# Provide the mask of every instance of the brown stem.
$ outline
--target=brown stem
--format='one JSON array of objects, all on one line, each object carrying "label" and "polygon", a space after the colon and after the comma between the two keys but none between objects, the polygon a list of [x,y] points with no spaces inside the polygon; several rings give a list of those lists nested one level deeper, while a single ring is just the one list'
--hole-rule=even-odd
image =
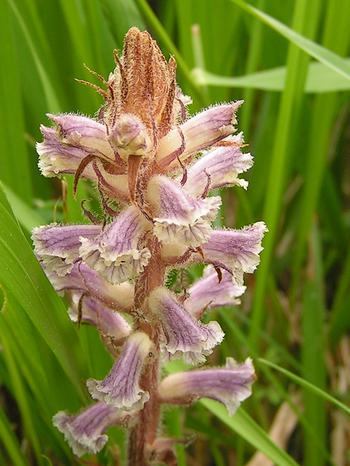
[{"label": "brown stem", "polygon": [[147,453],[147,445],[151,446],[155,440],[159,422],[160,406],[157,395],[158,378],[159,368],[159,361],[158,357],[147,367],[147,371],[144,375],[142,386],[149,391],[150,397],[149,401],[145,404],[144,408],[138,415],[137,423],[131,430],[129,434],[128,455],[128,466],[149,466],[150,462]]},{"label": "brown stem", "polygon": [[[146,318],[138,317],[137,327],[149,335],[154,344],[154,350],[152,351],[151,360],[146,369],[141,379],[141,385],[144,390],[148,391],[150,397],[143,409],[138,414],[135,425],[131,429],[129,434],[128,453],[128,466],[150,466],[149,450],[146,447],[151,447],[156,438],[159,421],[160,411],[160,405],[158,395],[158,386],[160,369],[159,352],[159,329],[155,322],[149,323]],[[162,261],[160,253],[160,247],[157,239],[153,236],[147,243],[152,255],[148,265],[140,276],[136,283],[135,290],[135,305],[136,315],[142,316],[146,316],[150,313],[147,308],[147,298],[152,290],[157,287],[164,284],[165,266]]]}]

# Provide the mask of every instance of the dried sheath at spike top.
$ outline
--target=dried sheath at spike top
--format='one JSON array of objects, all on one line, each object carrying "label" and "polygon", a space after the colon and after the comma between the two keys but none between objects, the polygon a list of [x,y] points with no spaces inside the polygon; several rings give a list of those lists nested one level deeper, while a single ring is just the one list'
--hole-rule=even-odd
[{"label": "dried sheath at spike top", "polygon": [[[162,378],[161,366],[171,358],[181,358],[194,366],[204,362],[225,336],[217,322],[201,323],[202,314],[214,307],[236,305],[245,290],[244,274],[253,272],[258,264],[265,224],[261,221],[240,230],[215,230],[212,224],[222,203],[219,196],[209,196],[211,189],[235,185],[247,188],[248,183],[238,176],[252,166],[252,155],[241,151],[244,146],[242,133],[235,136],[236,113],[242,101],[216,105],[189,119],[186,107],[191,101],[176,84],[176,64],[173,58],[167,61],[157,45],[148,33],[132,27],[126,35],[122,55],[115,54],[116,68],[101,88],[91,84],[105,99],[96,119],[71,114],[48,115],[55,127],[41,127],[44,141],[38,144],[39,166],[44,176],[73,175],[75,188],[82,177],[93,181],[102,200],[104,218],[100,225],[51,225],[33,230],[35,252],[53,286],[71,300],[70,315],[73,321],[95,326],[115,360],[105,380],[88,379],[89,394],[99,402],[74,417],[60,412],[53,421],[63,433],[77,455],[98,452],[107,442],[106,428],[119,423],[129,429],[128,466],[144,466],[156,461],[173,461],[172,440],[162,437],[159,421],[162,404],[194,402],[201,397],[210,397],[225,404],[231,414],[250,393],[255,372],[251,360],[239,365],[229,358],[225,367],[196,369]],[[168,271],[178,267],[184,268],[192,262],[207,264],[202,278],[189,287],[183,284],[172,290],[166,287]],[[111,202],[120,207],[116,210],[110,208]]]}]

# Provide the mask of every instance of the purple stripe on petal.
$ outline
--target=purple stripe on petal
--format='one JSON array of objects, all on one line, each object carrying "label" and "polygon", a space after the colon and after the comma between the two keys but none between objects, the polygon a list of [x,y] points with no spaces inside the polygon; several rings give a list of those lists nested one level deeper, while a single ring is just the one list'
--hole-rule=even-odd
[{"label": "purple stripe on petal", "polygon": [[238,298],[245,292],[246,287],[233,283],[231,274],[224,270],[222,270],[222,276],[220,281],[217,273],[212,266],[207,266],[204,272],[203,277],[197,281],[187,290],[189,296],[184,302],[184,306],[188,312],[196,318],[199,318],[205,310],[210,308],[237,305],[241,303]]},{"label": "purple stripe on petal", "polygon": [[130,323],[118,313],[114,311],[98,300],[89,296],[85,296],[78,293],[73,293],[72,298],[71,306],[69,310],[69,315],[72,321],[77,322],[79,318],[79,302],[81,306],[81,319],[82,321],[96,326],[102,334],[108,336],[117,341],[127,337],[131,332],[132,329]]},{"label": "purple stripe on petal", "polygon": [[90,378],[87,382],[88,389],[92,397],[98,400],[103,401],[109,405],[126,410],[137,410],[142,409],[144,404],[149,398],[149,394],[140,388],[139,382],[145,362],[152,347],[152,343],[148,336],[142,332],[137,332],[128,337],[123,347],[119,358],[114,365],[111,371],[104,380],[98,381]]},{"label": "purple stripe on petal", "polygon": [[179,155],[182,160],[199,151],[210,147],[215,143],[234,133],[236,120],[235,113],[243,101],[238,101],[231,104],[224,104],[212,107],[203,111],[179,126],[180,130],[174,129],[161,139],[159,145],[157,153],[157,159],[162,166],[167,166],[174,161],[174,152],[181,147],[181,132],[185,143],[185,150]]},{"label": "purple stripe on petal", "polygon": [[59,275],[64,275],[71,270],[73,262],[79,257],[80,237],[84,236],[88,238],[95,238],[101,231],[101,227],[96,225],[61,225],[51,224],[53,225],[39,227],[33,229],[32,237],[37,257],[43,262],[45,267],[55,272]]},{"label": "purple stripe on petal", "polygon": [[113,284],[119,283],[135,277],[142,271],[149,261],[150,255],[148,248],[139,248],[139,241],[149,227],[148,222],[142,217],[137,208],[131,206],[120,213],[114,222],[106,226],[99,236],[92,240],[82,236],[81,239],[80,256],[87,264],[98,272],[107,280]]},{"label": "purple stripe on petal", "polygon": [[69,291],[81,292],[95,298],[104,303],[108,307],[118,311],[128,311],[133,307],[134,287],[130,282],[125,282],[121,284],[113,285],[105,280],[94,270],[82,262],[76,262],[73,266],[71,271],[66,276],[61,276],[51,270],[47,270],[44,265],[44,270],[53,286],[57,292],[61,293]]},{"label": "purple stripe on petal", "polygon": [[226,366],[222,368],[214,368],[175,373],[163,379],[159,387],[159,394],[163,402],[176,404],[187,403],[203,397],[210,398],[219,401],[225,405],[230,415],[234,414],[240,403],[251,395],[251,386],[255,379],[254,369],[250,357],[243,364],[238,364],[231,358],[227,358]]},{"label": "purple stripe on petal", "polygon": [[253,273],[260,261],[259,254],[263,249],[261,243],[267,228],[264,222],[258,222],[238,230],[214,230],[208,242],[202,245],[202,249],[206,260],[217,264],[221,264],[232,272],[238,283],[242,281],[242,272]]},{"label": "purple stripe on petal", "polygon": [[151,310],[158,315],[161,322],[164,334],[166,339],[165,348],[171,357],[183,357],[186,362],[194,364],[204,362],[207,355],[211,354],[214,347],[222,341],[224,335],[218,323],[214,321],[204,324],[198,321],[179,303],[171,292],[165,288],[158,288],[151,293],[149,300],[149,305]]},{"label": "purple stripe on petal", "polygon": [[211,227],[210,223],[214,220],[221,203],[220,197],[212,197],[205,199],[196,199],[187,194],[183,188],[176,182],[165,176],[154,176],[149,183],[147,194],[150,203],[153,209],[154,225],[154,232],[160,241],[167,243],[179,242],[191,246],[195,247],[200,245],[210,238],[211,231]]},{"label": "purple stripe on petal", "polygon": [[53,424],[58,430],[64,434],[66,440],[72,449],[75,455],[79,457],[87,453],[97,453],[103,448],[109,438],[104,433],[107,428],[113,425],[124,423],[128,415],[113,408],[101,402],[98,402],[88,407],[76,415],[69,415],[62,411],[57,413],[53,418]]},{"label": "purple stripe on petal", "polygon": [[103,158],[104,158],[108,161],[114,161],[115,159],[114,153],[107,139],[106,126],[90,118],[73,114],[65,114],[55,115],[49,114],[48,117],[57,125],[62,141],[72,147],[79,148]]},{"label": "purple stripe on petal", "polygon": [[196,196],[200,196],[208,190],[232,185],[238,185],[247,188],[247,181],[237,178],[239,174],[247,170],[252,166],[253,162],[252,156],[248,153],[242,153],[239,146],[230,145],[218,148],[206,153],[195,162],[187,171],[187,180],[184,186],[185,190],[192,195]]}]

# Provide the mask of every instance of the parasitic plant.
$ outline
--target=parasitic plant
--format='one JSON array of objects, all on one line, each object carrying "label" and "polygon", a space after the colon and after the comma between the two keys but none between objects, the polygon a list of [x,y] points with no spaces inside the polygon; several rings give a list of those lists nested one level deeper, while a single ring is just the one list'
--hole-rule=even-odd
[{"label": "parasitic plant", "polygon": [[[163,436],[159,423],[162,406],[168,404],[188,404],[202,397],[218,400],[233,414],[241,402],[250,395],[255,373],[250,358],[239,365],[230,357],[223,368],[196,368],[166,376],[161,369],[167,361],[177,357],[192,365],[201,365],[223,339],[224,333],[217,322],[202,323],[203,312],[215,307],[236,304],[245,290],[243,273],[252,273],[258,264],[262,238],[266,230],[265,223],[259,222],[239,230],[211,228],[221,204],[220,196],[210,196],[212,189],[234,185],[247,187],[247,182],[237,176],[252,166],[252,155],[242,152],[243,138],[241,134],[234,136],[237,110],[242,101],[216,105],[189,119],[186,109],[191,100],[182,93],[176,82],[176,63],[172,57],[168,62],[148,33],[132,27],[126,35],[122,56],[115,53],[116,67],[103,89],[93,85],[106,101],[95,119],[73,114],[49,115],[55,126],[41,128],[45,140],[37,145],[40,170],[47,177],[73,174],[75,190],[80,178],[93,180],[100,195],[105,220],[99,224],[90,212],[85,211],[92,223],[87,225],[50,225],[34,229],[33,236],[36,254],[55,289],[68,297],[71,303],[69,313],[71,320],[95,325],[106,346],[115,358],[115,363],[103,380],[88,379],[87,388],[94,402],[75,416],[59,411],[52,421],[64,435],[76,455],[100,452],[107,440],[106,429],[113,425],[121,425],[128,429],[128,466],[144,466],[155,463],[176,464],[172,440]],[[168,271],[187,267],[191,263],[205,263],[203,277],[189,287],[174,291],[166,286]]]}]

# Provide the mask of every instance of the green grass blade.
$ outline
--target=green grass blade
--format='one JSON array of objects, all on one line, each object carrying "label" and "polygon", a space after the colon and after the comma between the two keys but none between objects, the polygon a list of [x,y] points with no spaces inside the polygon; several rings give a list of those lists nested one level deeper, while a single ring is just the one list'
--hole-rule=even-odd
[{"label": "green grass blade", "polygon": [[310,40],[282,23],[274,18],[248,4],[241,0],[230,0],[235,4],[262,21],[311,56],[347,79],[350,80],[350,65],[340,56]]},{"label": "green grass blade", "polygon": [[12,466],[27,466],[22,454],[20,447],[16,438],[12,430],[9,422],[3,410],[0,408],[0,439],[8,455],[12,462]]},{"label": "green grass blade", "polygon": [[23,199],[28,199],[32,196],[31,174],[28,154],[24,137],[24,110],[21,97],[21,85],[18,70],[19,63],[15,46],[14,34],[11,26],[12,22],[12,14],[7,2],[4,1],[0,3],[0,16],[2,20],[0,30],[0,60],[3,72],[0,75],[1,108],[0,117],[0,167],[1,179],[13,189],[16,189],[17,195]]},{"label": "green grass blade", "polygon": [[297,384],[336,406],[350,416],[350,408],[327,392],[323,390],[318,387],[295,374],[285,369],[274,363],[263,358],[259,358],[259,362],[276,370],[284,375]]},{"label": "green grass blade", "polygon": [[45,219],[40,215],[37,211],[30,207],[18,197],[14,191],[4,185],[3,184],[3,189],[8,199],[14,213],[16,217],[22,226],[26,230],[30,233],[34,227],[42,225],[46,223]]},{"label": "green grass blade", "polygon": [[40,443],[35,428],[28,398],[24,384],[13,356],[8,332],[3,319],[1,327],[2,329],[0,340],[3,345],[3,352],[4,358],[10,377],[13,390],[12,394],[16,399],[19,406],[24,427],[28,437],[32,444],[38,466],[42,463]]},{"label": "green grass blade", "polygon": [[[270,274],[275,241],[279,225],[283,191],[285,183],[285,179],[289,163],[290,149],[289,138],[296,118],[300,113],[308,63],[308,58],[301,50],[291,43],[289,49],[287,67],[286,87],[282,95],[275,134],[275,138],[265,201],[263,218],[267,224],[269,231],[264,242],[264,249],[261,262],[258,270],[252,317],[252,322],[250,338],[253,345],[257,344],[258,331],[262,321],[264,301],[268,279]],[[305,30],[310,36],[314,34],[318,20],[319,9],[317,4],[307,3],[303,0],[298,0],[295,5],[293,28],[297,30]],[[312,18],[310,21],[310,13]]]},{"label": "green grass blade", "polygon": [[30,50],[36,67],[42,83],[48,107],[51,112],[56,113],[60,111],[60,105],[57,97],[44,66],[40,58],[25,22],[18,8],[13,0],[7,0],[9,3],[18,22],[21,29],[26,40]]},{"label": "green grass blade", "polygon": [[0,269],[0,282],[4,288],[9,290],[25,310],[32,321],[54,353],[65,371],[78,390],[81,392],[80,371],[77,366],[77,362],[72,357],[72,349],[67,347],[65,341],[75,341],[74,333],[62,303],[50,285],[45,276],[18,224],[9,208],[4,194],[0,190],[0,257],[4,265]]},{"label": "green grass blade", "polygon": [[201,403],[231,429],[243,438],[255,448],[265,454],[269,458],[278,466],[297,466],[297,463],[285,451],[280,448],[271,440],[263,429],[241,408],[238,410],[234,416],[230,417],[227,413],[226,409],[222,405],[215,401],[206,399],[201,401]]},{"label": "green grass blade", "polygon": [[[241,88],[280,92],[284,90],[286,79],[286,67],[279,67],[273,69],[261,71],[255,73],[234,77],[219,76],[202,69],[196,68],[193,73],[199,85],[205,85],[223,87]],[[344,91],[350,90],[350,81],[337,73],[333,70],[320,63],[314,62],[309,65],[305,88],[305,93],[322,93]],[[345,60],[350,66],[350,58]]]}]

